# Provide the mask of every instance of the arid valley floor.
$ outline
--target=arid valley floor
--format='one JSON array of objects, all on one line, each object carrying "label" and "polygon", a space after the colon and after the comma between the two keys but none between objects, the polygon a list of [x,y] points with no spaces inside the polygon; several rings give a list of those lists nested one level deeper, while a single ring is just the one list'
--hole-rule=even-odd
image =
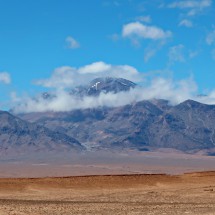
[{"label": "arid valley floor", "polygon": [[92,215],[109,214],[113,215],[122,214],[152,214],[167,214],[172,215],[191,214],[189,215],[215,214],[215,174],[214,169],[215,158],[207,156],[157,152],[151,153],[147,152],[123,154],[125,153],[101,153],[82,155],[76,157],[60,156],[46,157],[29,160],[28,158],[16,159],[1,157],[0,168],[0,215],[68,215],[72,214],[76,215],[94,214]]},{"label": "arid valley floor", "polygon": [[215,172],[205,172],[203,173],[193,173],[175,176],[165,175],[141,175],[89,176],[57,178],[25,179],[0,179],[0,215],[44,215],[42,214],[51,215],[88,214],[160,214],[191,214],[195,215],[210,214],[215,214]]}]

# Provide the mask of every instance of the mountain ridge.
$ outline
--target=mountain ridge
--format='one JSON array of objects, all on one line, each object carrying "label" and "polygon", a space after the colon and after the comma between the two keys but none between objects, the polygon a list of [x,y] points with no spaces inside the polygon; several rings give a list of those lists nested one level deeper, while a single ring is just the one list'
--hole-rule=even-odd
[{"label": "mountain ridge", "polygon": [[120,78],[106,77],[102,77],[104,78],[98,78],[94,79],[88,84],[82,86],[78,86],[70,91],[71,96],[72,95],[81,96],[97,96],[102,93],[116,93],[129,91],[131,89],[135,88],[137,85],[133,82],[130,81],[126,79]]},{"label": "mountain ridge", "polygon": [[[189,99],[177,105],[171,105],[168,100],[160,99],[153,99],[140,101],[117,107],[103,107],[79,109],[70,111],[31,113],[17,115],[22,119],[48,130],[49,132],[58,133],[65,138],[73,138],[84,145],[89,149],[95,150],[99,149],[112,150],[118,149],[122,150],[126,149],[139,150],[156,150],[162,148],[170,148],[189,153],[195,153],[199,151],[204,151],[209,154],[215,152],[215,105],[207,105]],[[85,86],[80,87],[81,91],[74,95],[82,96],[92,87],[94,92],[86,95],[91,96],[97,96],[101,93],[110,93],[126,92],[138,86],[138,85],[125,79],[111,78],[103,78],[99,79],[95,79]],[[47,94],[47,99],[51,99]]]},{"label": "mountain ridge", "polygon": [[[98,148],[114,149],[115,147],[125,149],[127,148],[140,150],[144,149],[171,148],[187,152],[196,152],[202,150],[209,150],[214,148],[214,144],[215,139],[213,122],[215,121],[215,106],[209,106],[208,113],[211,117],[207,117],[208,122],[204,120],[205,116],[204,111],[197,112],[192,112],[192,109],[178,110],[178,106],[170,106],[163,108],[161,103],[157,100],[157,105],[150,101],[142,101],[134,104],[113,108],[86,109],[61,113],[52,113],[50,117],[48,116],[38,117],[34,121],[54,131],[61,129],[69,136],[73,136],[81,142],[87,142],[96,143]],[[190,114],[194,114],[193,119],[189,120]],[[200,115],[200,122],[199,119],[199,113]]]},{"label": "mountain ridge", "polygon": [[44,151],[59,150],[72,150],[79,151],[84,149],[80,142],[75,139],[64,134],[58,132],[54,132],[47,128],[37,124],[28,122],[15,116],[11,114],[6,111],[0,111],[0,145],[1,151],[6,151],[10,150],[15,151],[41,151],[46,150]]}]

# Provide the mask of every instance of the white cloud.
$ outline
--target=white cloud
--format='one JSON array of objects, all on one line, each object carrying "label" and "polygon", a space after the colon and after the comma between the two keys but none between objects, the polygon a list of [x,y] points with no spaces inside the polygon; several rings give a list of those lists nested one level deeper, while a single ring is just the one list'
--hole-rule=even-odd
[{"label": "white cloud", "polygon": [[208,45],[212,45],[215,44],[215,30],[214,30],[208,34],[206,38],[206,41]]},{"label": "white cloud", "polygon": [[[64,67],[56,69],[50,79],[43,80],[42,84],[48,87],[52,86],[57,88],[52,92],[55,96],[51,99],[46,99],[41,95],[34,97],[35,98],[25,96],[19,97],[13,92],[11,95],[12,102],[14,106],[13,110],[17,113],[28,112],[62,111],[71,111],[77,109],[95,108],[104,106],[109,107],[114,107],[121,106],[144,100],[159,99],[164,99],[169,100],[172,105],[175,105],[189,99],[191,99],[208,104],[215,104],[215,91],[208,93],[208,96],[198,97],[198,88],[195,82],[190,78],[183,80],[178,80],[178,81],[166,78],[151,78],[144,80],[144,85],[130,90],[129,92],[109,93],[102,93],[97,97],[89,96],[79,97],[71,95],[64,87],[68,87],[68,83],[73,84],[77,79],[80,80],[80,77],[84,79],[88,77],[87,82],[91,81],[92,76],[85,76],[87,74],[97,74],[102,77],[104,74],[112,76],[112,75],[117,73],[119,77],[123,77],[132,80],[132,77],[142,77],[141,73],[134,68],[128,65],[122,66],[121,65],[117,66],[109,65],[102,62],[91,64],[77,69]],[[76,75],[81,73],[81,77],[72,76],[68,76],[67,71],[75,72]],[[65,82],[66,77],[73,79],[68,82]],[[91,68],[96,68],[97,72],[95,73]],[[99,72],[99,66],[103,72]],[[64,81],[56,80],[60,78],[64,80]],[[67,86],[62,87],[63,83]]]},{"label": "white cloud", "polygon": [[144,61],[146,62],[154,56],[157,52],[166,42],[168,38],[172,37],[172,32],[168,30],[166,31],[160,28],[159,27],[146,25],[139,22],[133,22],[127,24],[123,26],[122,32],[122,36],[125,38],[129,38],[134,46],[139,47],[142,39],[147,39],[152,41],[152,43],[148,45],[149,46],[145,48],[144,53]]},{"label": "white cloud", "polygon": [[215,90],[212,90],[212,91],[207,94],[209,95],[198,97],[196,100],[202,103],[211,105],[215,105]]},{"label": "white cloud", "polygon": [[139,21],[147,23],[151,23],[151,21],[152,21],[150,16],[149,15],[147,16],[140,16],[136,17],[136,20]]},{"label": "white cloud", "polygon": [[100,72],[105,73],[112,69],[112,66],[103,62],[96,62],[94,63],[93,63],[89,65],[87,65],[83,67],[79,68],[78,72],[81,74],[91,74],[102,73]]},{"label": "white cloud", "polygon": [[7,72],[0,72],[0,83],[9,84],[11,83],[11,78],[9,73]]},{"label": "white cloud", "polygon": [[122,35],[123,37],[134,38],[139,38],[155,40],[163,40],[168,38],[172,36],[172,32],[170,31],[164,31],[164,30],[160,28],[155,26],[151,26],[145,25],[139,22],[133,22],[123,26]]},{"label": "white cloud", "polygon": [[[156,78],[149,83],[145,83],[146,86],[132,89],[128,92],[121,92],[116,94],[110,93],[105,94],[101,93],[98,97],[86,96],[82,98],[78,98],[74,96],[69,95],[68,91],[62,90],[57,90],[55,93],[56,97],[50,100],[45,99],[41,96],[33,99],[31,97],[25,98],[15,106],[14,111],[18,113],[23,112],[34,112],[57,111],[69,111],[77,109],[95,108],[103,106],[110,107],[114,107],[121,106],[144,100],[157,99],[166,99],[170,101],[173,105],[181,102],[190,98],[194,98],[193,94],[195,94],[197,89],[195,82],[191,79],[178,81],[174,81],[170,79]],[[15,98],[15,101],[20,101],[20,99]]]},{"label": "white cloud", "polygon": [[69,36],[66,38],[67,48],[71,49],[75,49],[80,48],[80,46],[79,42],[72,37],[73,36]]},{"label": "white cloud", "polygon": [[47,79],[44,79],[38,80],[34,82],[36,85],[40,85],[48,88],[51,87],[55,88],[64,87],[72,86],[74,81],[76,70],[77,69],[68,66],[65,66],[55,69],[51,77]]},{"label": "white cloud", "polygon": [[103,62],[97,62],[78,68],[71,67],[69,66],[65,66],[55,69],[52,74],[50,78],[44,79],[39,80],[35,81],[35,84],[50,88],[69,88],[83,84],[85,84],[89,82],[89,81],[98,77],[105,77],[109,76],[114,77],[122,77],[128,79],[132,81],[138,81],[142,78],[140,74],[134,67],[127,65],[113,65],[107,64]]},{"label": "white cloud", "polygon": [[184,62],[185,60],[184,53],[184,49],[185,47],[181,44],[179,44],[179,45],[171,47],[169,50],[169,53],[168,54],[170,63],[179,62]]},{"label": "white cloud", "polygon": [[189,28],[193,27],[193,25],[192,21],[185,19],[183,19],[179,24],[179,26],[184,26]]},{"label": "white cloud", "polygon": [[212,0],[182,0],[180,1],[176,1],[168,5],[169,8],[176,8],[188,10],[188,11],[187,15],[189,16],[193,16],[200,12],[206,8],[210,7],[212,4]]}]

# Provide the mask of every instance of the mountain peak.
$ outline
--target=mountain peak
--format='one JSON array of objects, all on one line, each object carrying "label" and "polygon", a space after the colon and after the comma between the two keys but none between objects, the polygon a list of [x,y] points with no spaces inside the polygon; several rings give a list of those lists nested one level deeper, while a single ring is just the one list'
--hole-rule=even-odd
[{"label": "mountain peak", "polygon": [[201,103],[200,102],[189,99],[181,103],[176,106],[177,109],[188,109],[203,108],[211,108],[209,107],[213,105],[209,105]]},{"label": "mountain peak", "polygon": [[137,85],[131,81],[127,80],[128,79],[109,77],[101,77],[99,78],[94,79],[87,85],[83,86],[79,86],[73,89],[72,89],[70,93],[73,95],[86,96],[84,95],[93,96],[97,96],[101,93],[116,93],[128,91],[131,89],[135,88]]},{"label": "mountain peak", "polygon": [[43,126],[28,122],[17,117],[5,111],[0,111],[0,149],[0,153],[5,150],[17,151],[22,152],[32,150],[32,152],[39,151],[44,151],[59,150],[63,151],[72,149],[77,151],[84,150],[84,147],[75,139],[65,134],[57,132],[58,131],[53,131]]},{"label": "mountain peak", "polygon": [[91,95],[96,95],[102,92],[107,93],[111,92],[116,93],[123,91],[128,91],[131,89],[136,87],[136,84],[128,80],[121,78],[105,77],[103,78],[97,78],[91,81],[90,84],[88,91],[88,94]]}]

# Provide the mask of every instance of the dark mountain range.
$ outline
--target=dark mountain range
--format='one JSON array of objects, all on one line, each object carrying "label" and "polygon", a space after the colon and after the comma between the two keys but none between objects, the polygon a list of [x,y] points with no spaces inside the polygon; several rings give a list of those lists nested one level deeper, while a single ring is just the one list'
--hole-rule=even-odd
[{"label": "dark mountain range", "polygon": [[[18,116],[27,121],[23,121],[5,112],[1,112],[0,117],[1,124],[0,129],[1,133],[0,137],[1,147],[8,147],[8,145],[28,145],[51,148],[60,147],[71,147],[81,149],[80,142],[89,149],[96,148],[112,150],[119,149],[152,150],[156,150],[160,148],[170,148],[192,153],[202,151],[211,155],[215,150],[215,105],[206,105],[190,100],[185,101],[175,106],[170,105],[167,100],[155,100],[135,102],[124,106],[111,108],[107,107],[102,107],[87,109],[82,109],[66,112],[55,112],[35,113],[21,114]],[[79,87],[72,91],[71,94],[81,96],[85,95],[92,96],[98,96],[101,92],[106,93],[110,92],[115,93],[123,91],[128,91],[136,86],[134,83],[124,79],[108,78],[94,79],[88,86]],[[47,93],[46,99],[52,99]]]},{"label": "dark mountain range", "polygon": [[63,150],[81,150],[85,148],[77,141],[73,138],[62,133],[52,131],[47,128],[34,124],[27,122],[4,111],[0,111],[0,151],[17,151],[21,152],[28,151],[40,151]]},{"label": "dark mountain range", "polygon": [[121,107],[78,110],[69,112],[37,114],[38,113],[23,115],[22,117],[33,122],[35,122],[54,131],[59,131],[75,138],[86,145],[93,147],[113,149],[115,148],[128,149],[148,150],[160,148],[171,148],[190,153],[205,150],[209,152],[215,148],[215,105],[206,105],[190,100],[184,102],[176,106],[170,106],[166,100],[154,100],[152,101],[143,101]]}]

